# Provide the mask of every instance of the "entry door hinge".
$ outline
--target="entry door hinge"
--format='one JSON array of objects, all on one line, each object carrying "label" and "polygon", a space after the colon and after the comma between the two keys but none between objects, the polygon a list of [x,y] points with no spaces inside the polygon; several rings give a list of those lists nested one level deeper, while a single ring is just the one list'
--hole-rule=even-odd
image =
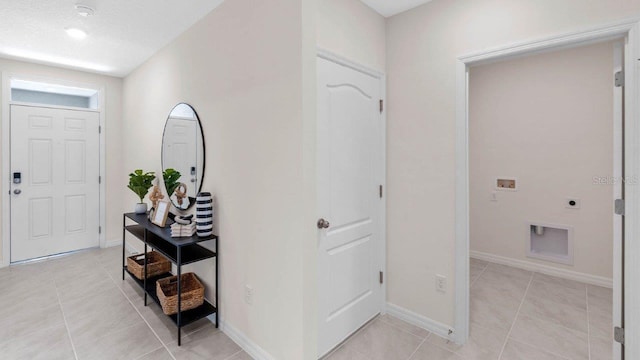
[{"label": "entry door hinge", "polygon": [[381,114],[384,110],[384,100],[380,99],[379,102],[379,106],[380,112]]},{"label": "entry door hinge", "polygon": [[101,234],[102,230],[100,225],[99,227],[99,232],[98,230],[99,234]]},{"label": "entry door hinge", "polygon": [[384,275],[383,271],[380,271],[379,274],[379,280],[380,284],[383,284],[384,280]]},{"label": "entry door hinge", "polygon": [[383,196],[383,185],[379,185],[379,197],[382,198]]},{"label": "entry door hinge", "polygon": [[98,129],[99,131],[99,135],[101,132],[101,126],[99,126]]},{"label": "entry door hinge", "polygon": [[625,333],[624,328],[618,327],[614,327],[614,340],[619,343],[623,345],[624,345],[625,341]]},{"label": "entry door hinge", "polygon": [[101,184],[101,176],[99,176],[99,184]]},{"label": "entry door hinge", "polygon": [[619,71],[615,73],[615,83],[614,81],[615,87],[622,87],[625,85],[624,82],[624,73],[623,71]]},{"label": "entry door hinge", "polygon": [[615,214],[624,216],[625,214],[625,203],[624,199],[616,199],[614,203]]}]

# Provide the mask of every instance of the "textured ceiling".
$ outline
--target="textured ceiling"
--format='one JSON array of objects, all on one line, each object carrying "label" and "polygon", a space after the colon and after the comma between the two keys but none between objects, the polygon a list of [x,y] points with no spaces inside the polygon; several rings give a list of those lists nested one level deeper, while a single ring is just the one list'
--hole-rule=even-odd
[{"label": "textured ceiling", "polygon": [[[79,69],[122,77],[126,75],[220,4],[224,0],[32,0],[0,0],[0,57],[14,58]],[[68,27],[78,27],[90,34],[84,40],[77,40],[68,36],[64,30]],[[77,15],[74,4],[87,4],[95,9],[95,15],[86,18]]]},{"label": "textured ceiling", "polygon": [[428,2],[432,0],[360,0],[372,8],[385,17],[389,17],[405,11]]}]

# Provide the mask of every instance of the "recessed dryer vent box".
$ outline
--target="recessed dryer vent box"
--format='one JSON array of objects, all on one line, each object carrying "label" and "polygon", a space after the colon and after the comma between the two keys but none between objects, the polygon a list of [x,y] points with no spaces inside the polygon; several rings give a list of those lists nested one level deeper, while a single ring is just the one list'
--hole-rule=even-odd
[{"label": "recessed dryer vent box", "polygon": [[510,191],[516,191],[517,189],[517,182],[515,178],[497,178],[496,181],[496,188],[497,190]]},{"label": "recessed dryer vent box", "polygon": [[529,223],[527,227],[527,257],[565,264],[569,265],[573,265],[573,229],[571,226],[536,223]]}]

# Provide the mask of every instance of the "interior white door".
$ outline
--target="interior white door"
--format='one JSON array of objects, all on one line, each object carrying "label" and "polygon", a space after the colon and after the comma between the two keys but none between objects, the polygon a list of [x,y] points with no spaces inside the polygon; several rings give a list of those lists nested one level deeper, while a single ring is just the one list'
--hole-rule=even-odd
[{"label": "interior white door", "polygon": [[380,186],[383,182],[383,121],[380,111],[381,79],[322,58],[317,59],[318,83],[317,102],[318,126],[317,150],[318,156],[318,195],[319,217],[327,221],[329,226],[325,228],[319,223],[318,266],[319,300],[319,355],[323,355],[380,312],[383,303],[380,279],[382,238],[380,209],[384,206],[380,193]]},{"label": "interior white door", "polygon": [[[95,112],[11,105],[11,176],[12,180],[11,193],[11,262],[18,261],[99,246],[99,114]],[[19,172],[20,182],[15,181]]]}]

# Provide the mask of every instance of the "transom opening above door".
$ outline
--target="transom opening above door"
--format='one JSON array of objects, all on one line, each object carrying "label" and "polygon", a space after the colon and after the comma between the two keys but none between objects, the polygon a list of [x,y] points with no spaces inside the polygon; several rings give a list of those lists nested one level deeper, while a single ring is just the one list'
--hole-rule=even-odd
[{"label": "transom opening above door", "polygon": [[10,83],[11,89],[11,102],[70,107],[95,110],[99,108],[98,100],[99,96],[98,90],[68,86],[56,84],[16,79],[12,79]]}]

